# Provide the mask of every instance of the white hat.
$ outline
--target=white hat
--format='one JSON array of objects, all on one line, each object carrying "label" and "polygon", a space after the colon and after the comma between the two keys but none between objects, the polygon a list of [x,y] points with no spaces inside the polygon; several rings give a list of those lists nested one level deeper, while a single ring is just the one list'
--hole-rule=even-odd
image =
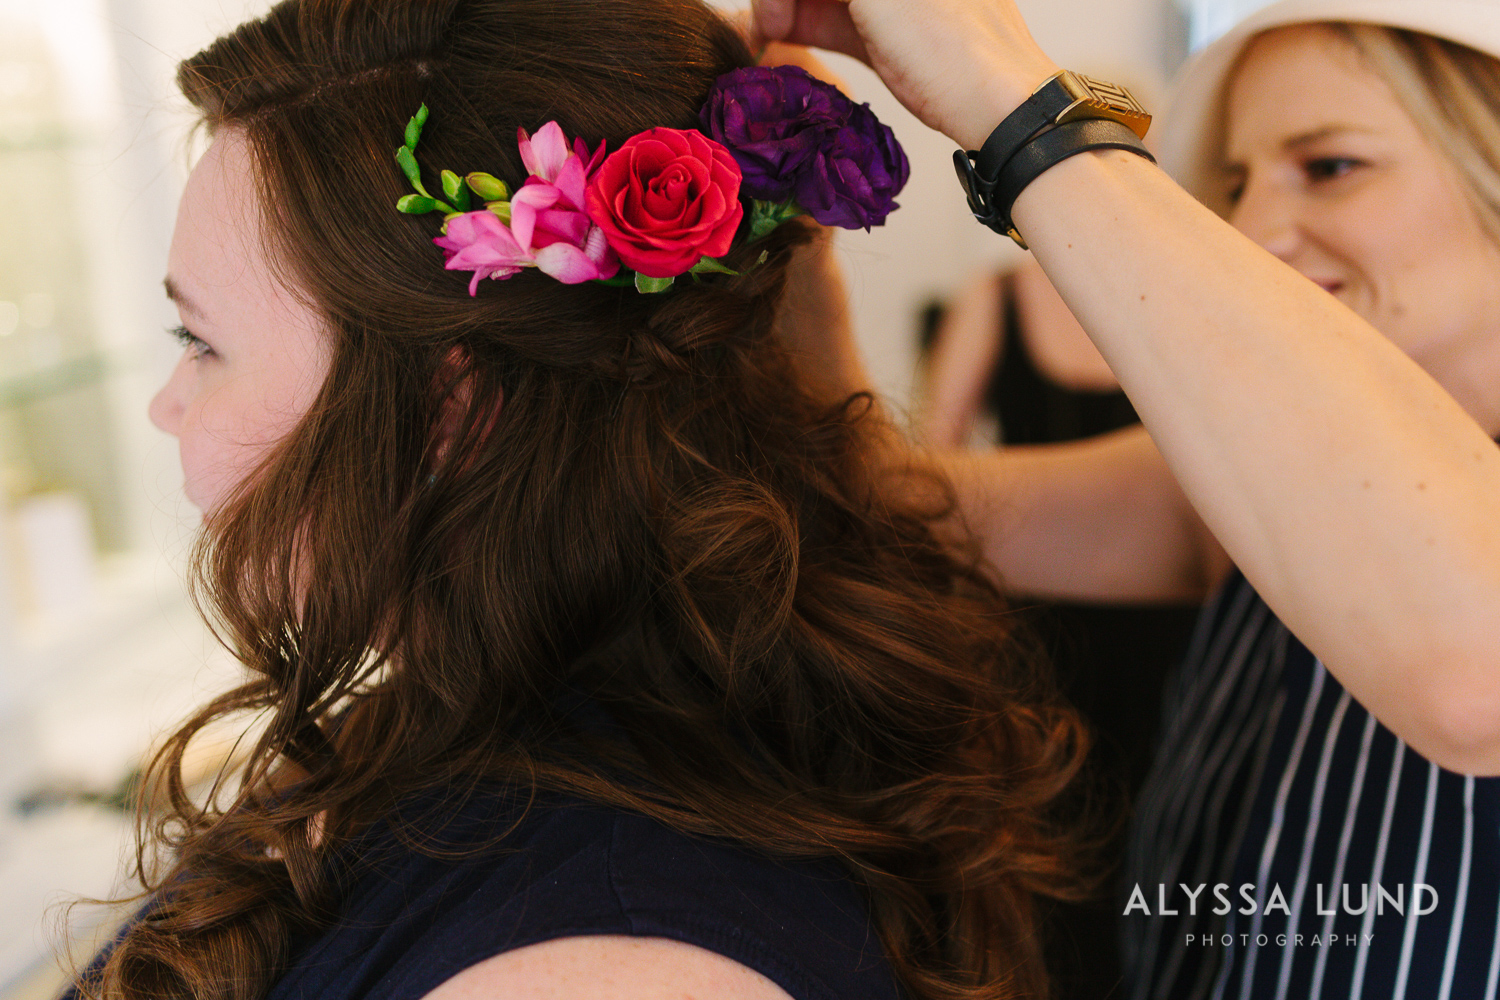
[{"label": "white hat", "polygon": [[1500,0],[1282,0],[1252,14],[1225,35],[1193,56],[1180,75],[1165,118],[1159,154],[1160,163],[1193,194],[1213,204],[1215,161],[1223,147],[1223,110],[1226,81],[1250,39],[1270,28],[1310,22],[1345,22],[1366,23],[1418,31],[1451,40],[1500,58]]}]

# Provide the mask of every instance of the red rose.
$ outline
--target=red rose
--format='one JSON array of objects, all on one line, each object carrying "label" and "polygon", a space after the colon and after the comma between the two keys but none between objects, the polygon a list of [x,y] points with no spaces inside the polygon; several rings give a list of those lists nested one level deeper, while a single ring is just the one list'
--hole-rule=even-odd
[{"label": "red rose", "polygon": [[592,178],[586,194],[587,213],[626,266],[648,277],[663,278],[684,274],[703,256],[718,257],[727,252],[744,213],[739,198],[741,170],[727,148],[697,132],[657,127],[632,137],[605,159]]}]

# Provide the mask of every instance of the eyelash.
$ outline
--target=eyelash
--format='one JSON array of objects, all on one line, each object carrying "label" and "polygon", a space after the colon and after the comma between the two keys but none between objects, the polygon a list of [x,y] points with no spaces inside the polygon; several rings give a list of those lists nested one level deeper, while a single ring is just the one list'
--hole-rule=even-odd
[{"label": "eyelash", "polygon": [[1350,171],[1362,165],[1362,161],[1352,157],[1340,156],[1330,156],[1310,159],[1303,164],[1302,168],[1309,180],[1315,183],[1335,180],[1345,175]]},{"label": "eyelash", "polygon": [[169,328],[168,333],[177,339],[186,350],[190,352],[192,358],[196,359],[212,354],[213,350],[207,343],[192,333],[183,326]]},{"label": "eyelash", "polygon": [[[1351,171],[1364,165],[1364,161],[1353,157],[1341,156],[1327,156],[1309,159],[1301,164],[1301,168],[1308,181],[1313,184],[1317,184],[1335,181],[1345,176]],[[1238,202],[1243,193],[1244,185],[1242,181],[1235,184],[1226,192],[1229,202],[1232,206]]]}]

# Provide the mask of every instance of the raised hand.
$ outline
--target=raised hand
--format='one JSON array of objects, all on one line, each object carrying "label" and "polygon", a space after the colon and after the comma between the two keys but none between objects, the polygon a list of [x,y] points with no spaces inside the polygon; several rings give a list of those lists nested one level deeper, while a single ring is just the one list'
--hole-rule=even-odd
[{"label": "raised hand", "polygon": [[978,148],[993,128],[1057,67],[1035,43],[1012,0],[752,0],[754,30],[760,37],[826,48],[854,56],[872,66],[896,97],[918,118],[968,148]]}]

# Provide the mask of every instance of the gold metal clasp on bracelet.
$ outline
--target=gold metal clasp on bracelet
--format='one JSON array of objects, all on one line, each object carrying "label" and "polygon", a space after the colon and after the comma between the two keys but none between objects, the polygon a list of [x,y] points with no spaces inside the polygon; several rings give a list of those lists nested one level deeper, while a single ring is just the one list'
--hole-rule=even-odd
[{"label": "gold metal clasp on bracelet", "polygon": [[1053,120],[1058,124],[1086,118],[1114,120],[1129,127],[1139,137],[1144,139],[1153,119],[1124,86],[1091,78],[1063,69],[1054,78],[1073,101]]}]

